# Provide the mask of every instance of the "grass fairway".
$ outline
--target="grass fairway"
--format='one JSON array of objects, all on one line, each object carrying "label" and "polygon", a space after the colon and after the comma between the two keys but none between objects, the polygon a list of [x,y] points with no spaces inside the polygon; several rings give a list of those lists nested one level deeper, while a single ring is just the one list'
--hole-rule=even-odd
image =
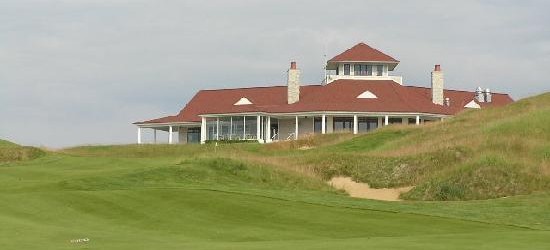
[{"label": "grass fairway", "polygon": [[[452,203],[426,203],[418,202],[396,203],[351,199],[331,189],[318,180],[298,176],[271,168],[251,165],[224,158],[196,158],[186,153],[198,150],[174,146],[173,150],[182,152],[166,156],[149,158],[129,157],[100,157],[78,156],[55,153],[34,160],[3,164],[0,168],[0,244],[3,249],[318,249],[524,249],[548,249],[550,245],[549,221],[542,221],[541,228],[521,226],[506,220],[511,207],[495,202],[491,205],[497,213],[495,218],[482,218]],[[71,243],[70,239],[90,238],[87,243]],[[468,210],[483,206],[467,202]],[[523,217],[539,216],[535,213]],[[441,214],[445,209],[450,215]]]}]

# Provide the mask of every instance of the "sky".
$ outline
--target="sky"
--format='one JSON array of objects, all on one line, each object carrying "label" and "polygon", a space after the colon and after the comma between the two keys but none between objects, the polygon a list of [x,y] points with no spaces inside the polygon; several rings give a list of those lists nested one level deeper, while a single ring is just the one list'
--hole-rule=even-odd
[{"label": "sky", "polygon": [[474,1],[296,1],[255,1],[73,0],[0,0],[0,137],[20,144],[55,148],[83,145],[136,143],[136,129],[132,122],[176,114],[198,90],[207,89],[278,85],[286,84],[286,71],[293,60],[298,62],[304,84],[319,84],[323,77],[323,67],[326,60],[360,42],[364,42],[402,61],[392,75],[402,75],[405,85],[430,86],[430,74],[434,64],[441,64],[445,74],[445,88],[473,90],[478,86],[497,92],[509,93],[515,100],[549,91],[550,41],[550,1],[508,1],[504,0]]}]

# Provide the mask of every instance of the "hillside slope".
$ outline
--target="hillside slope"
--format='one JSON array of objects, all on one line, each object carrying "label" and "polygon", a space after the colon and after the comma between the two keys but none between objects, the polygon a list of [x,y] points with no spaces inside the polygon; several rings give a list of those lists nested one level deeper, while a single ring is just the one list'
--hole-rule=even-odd
[{"label": "hillside slope", "polygon": [[480,110],[471,110],[445,121],[417,127],[409,126],[385,127],[373,133],[360,136],[334,145],[322,146],[294,159],[299,163],[311,166],[326,179],[339,175],[351,176],[359,181],[368,183],[376,187],[417,186],[403,197],[407,199],[424,200],[461,200],[494,198],[550,190],[550,92],[538,96],[521,100],[505,107]]},{"label": "hillside slope", "polygon": [[33,159],[44,155],[44,152],[38,148],[22,146],[16,144],[5,140],[0,140],[0,163],[12,162],[16,161]]}]

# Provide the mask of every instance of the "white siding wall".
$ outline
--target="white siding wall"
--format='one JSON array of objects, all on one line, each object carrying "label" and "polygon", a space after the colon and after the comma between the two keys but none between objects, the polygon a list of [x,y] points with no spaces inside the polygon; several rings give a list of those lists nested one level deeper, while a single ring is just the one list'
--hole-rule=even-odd
[{"label": "white siding wall", "polygon": [[299,118],[299,137],[301,138],[305,136],[310,135],[314,133],[314,129],[313,125],[314,125],[313,121],[313,117],[310,117],[306,118]]},{"label": "white siding wall", "polygon": [[[289,135],[294,133],[295,131],[295,118],[291,118],[289,119],[280,119],[279,122],[279,128],[280,140],[286,140],[289,136]],[[314,122],[312,117],[307,117],[309,118],[299,118],[299,132],[298,134],[300,138],[301,138],[307,135],[314,133]]]},{"label": "white siding wall", "polygon": [[289,118],[291,119],[279,119],[279,136],[280,140],[286,140],[289,136],[289,135],[294,133],[295,131],[295,119],[293,118]]},{"label": "white siding wall", "polygon": [[334,129],[333,123],[334,119],[333,121],[333,116],[327,116],[327,131],[325,132],[329,133],[333,133],[333,127]]}]

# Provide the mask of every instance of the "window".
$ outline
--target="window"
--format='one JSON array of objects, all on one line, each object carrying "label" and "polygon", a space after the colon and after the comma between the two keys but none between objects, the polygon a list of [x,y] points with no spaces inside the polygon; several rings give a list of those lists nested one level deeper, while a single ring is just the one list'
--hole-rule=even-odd
[{"label": "window", "polygon": [[416,118],[408,118],[408,124],[416,124]]},{"label": "window", "polygon": [[355,64],[354,67],[354,75],[364,76],[368,76],[372,75],[372,65],[367,65]]},{"label": "window", "polygon": [[233,125],[231,132],[232,130],[231,139],[234,140],[240,140],[244,138],[243,135],[244,130],[243,125],[244,127],[243,119],[242,115],[241,117],[233,117],[232,120],[232,127]]},{"label": "window", "polygon": [[377,76],[382,76],[383,74],[383,65],[378,65],[376,66],[377,72]]},{"label": "window", "polygon": [[352,131],[353,127],[353,117],[335,117],[333,121],[333,127],[334,131]]},{"label": "window", "polygon": [[344,75],[350,75],[350,64],[344,64]]},{"label": "window", "polygon": [[[318,134],[322,133],[322,117],[315,117],[314,120],[314,133],[320,133]],[[325,132],[326,130],[326,122],[325,124]]]},{"label": "window", "polygon": [[230,139],[231,123],[231,117],[221,117],[219,121],[219,126],[220,132],[219,130],[219,135],[218,139],[221,140],[228,140]]},{"label": "window", "polygon": [[216,140],[217,130],[217,123],[216,119],[207,119],[206,123],[207,131],[207,140]]},{"label": "window", "polygon": [[188,128],[187,133],[187,143],[193,144],[195,143],[199,143],[200,141],[200,133],[201,128],[199,127],[194,127],[192,128]]},{"label": "window", "polygon": [[388,121],[389,124],[401,124],[402,122],[402,118],[389,118]]},{"label": "window", "polygon": [[378,118],[359,117],[358,120],[358,128],[359,132],[367,132],[376,129],[378,126]]},{"label": "window", "polygon": [[244,139],[258,139],[256,138],[257,134],[257,117],[253,116],[246,116],[245,122],[246,124],[245,131],[245,135]]},{"label": "window", "polygon": [[356,64],[354,68],[354,74],[356,75],[363,76],[367,75],[366,66],[368,65],[364,65]]},{"label": "window", "polygon": [[279,138],[279,120],[278,122],[277,118],[271,118],[270,130],[271,135],[271,139],[276,140],[280,139]]}]

